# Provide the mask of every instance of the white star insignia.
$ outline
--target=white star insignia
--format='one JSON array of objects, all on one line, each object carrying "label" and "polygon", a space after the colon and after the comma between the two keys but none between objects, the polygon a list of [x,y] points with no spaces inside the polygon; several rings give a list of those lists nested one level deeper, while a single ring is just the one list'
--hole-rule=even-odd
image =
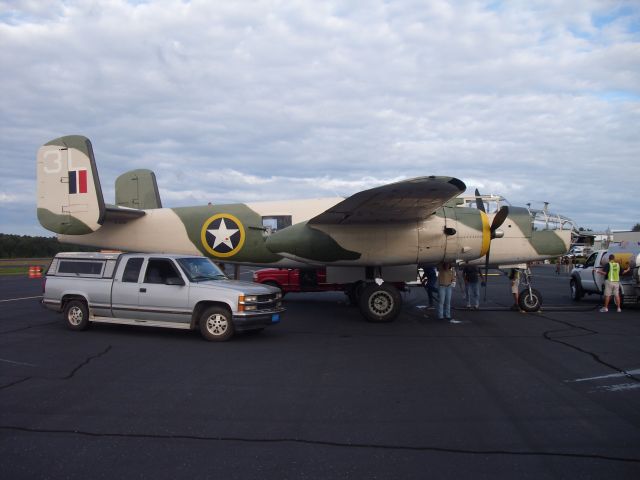
[{"label": "white star insignia", "polygon": [[224,218],[222,218],[219,227],[216,229],[208,229],[207,231],[214,236],[215,240],[212,249],[214,249],[221,244],[224,244],[233,250],[234,246],[230,239],[232,235],[239,231],[238,229],[228,229],[224,221]]}]

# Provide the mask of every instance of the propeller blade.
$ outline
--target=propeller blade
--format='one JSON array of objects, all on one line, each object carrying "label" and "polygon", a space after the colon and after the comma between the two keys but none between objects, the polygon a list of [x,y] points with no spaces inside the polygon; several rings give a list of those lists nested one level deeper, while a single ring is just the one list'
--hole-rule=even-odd
[{"label": "propeller blade", "polygon": [[484,300],[486,303],[487,297],[488,277],[489,262],[490,252],[490,245],[489,243],[489,248],[485,257],[484,288]]},{"label": "propeller blade", "polygon": [[492,239],[496,238],[495,236],[495,232],[505,221],[509,214],[509,208],[506,206],[502,206],[499,211],[495,215],[490,228],[491,234]]},{"label": "propeller blade", "polygon": [[482,212],[486,213],[486,212],[483,201],[482,200],[480,197],[480,193],[478,189],[476,187],[475,191],[476,201],[476,205],[477,209],[482,211]]},{"label": "propeller blade", "polygon": [[[502,206],[495,216],[490,227],[491,239],[492,240],[496,238],[496,232],[499,227],[504,223],[509,214],[509,210],[507,206]],[[490,241],[485,258],[484,295],[484,301],[488,300],[487,299],[488,272],[490,261],[490,255],[491,243]],[[476,190],[476,194],[478,197],[478,190]],[[481,200],[477,198],[476,201]]]}]

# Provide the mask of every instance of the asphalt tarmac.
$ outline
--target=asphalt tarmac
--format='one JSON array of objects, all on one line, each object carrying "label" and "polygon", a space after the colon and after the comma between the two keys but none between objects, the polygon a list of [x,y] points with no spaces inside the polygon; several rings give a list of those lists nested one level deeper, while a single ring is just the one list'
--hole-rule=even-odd
[{"label": "asphalt tarmac", "polygon": [[403,312],[394,324],[368,324],[340,293],[288,294],[283,322],[258,334],[241,335],[226,343],[207,343],[196,332],[97,324],[84,333],[67,330],[60,315],[40,308],[41,281],[18,277],[0,277],[0,478],[146,478],[293,479],[316,478],[393,479],[456,478],[616,478],[640,479],[640,308],[600,314],[598,297],[589,297],[574,305],[569,300],[568,275],[555,275],[552,267],[538,267],[534,282],[545,298],[543,312],[530,314],[508,311],[511,301],[506,277],[493,277],[480,311],[467,311],[459,290],[454,297],[456,325],[437,320],[433,311],[425,308],[427,294],[419,287],[406,294]]}]

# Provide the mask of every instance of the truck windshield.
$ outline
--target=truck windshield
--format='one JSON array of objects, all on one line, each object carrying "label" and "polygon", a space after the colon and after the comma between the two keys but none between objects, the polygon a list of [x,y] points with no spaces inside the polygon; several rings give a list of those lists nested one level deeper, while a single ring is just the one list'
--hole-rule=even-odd
[{"label": "truck windshield", "polygon": [[195,282],[220,279],[227,279],[226,275],[210,260],[207,258],[179,258],[178,263],[191,282]]}]

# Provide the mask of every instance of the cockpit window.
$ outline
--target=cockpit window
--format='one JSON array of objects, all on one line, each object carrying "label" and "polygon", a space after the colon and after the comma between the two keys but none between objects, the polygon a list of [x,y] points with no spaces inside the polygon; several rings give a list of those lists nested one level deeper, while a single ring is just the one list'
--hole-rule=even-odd
[{"label": "cockpit window", "polygon": [[575,230],[575,225],[573,221],[567,217],[544,210],[529,209],[532,220],[534,231],[549,230]]},{"label": "cockpit window", "polygon": [[480,197],[470,196],[465,196],[457,197],[457,199],[461,199],[462,201],[455,202],[461,207],[478,208],[478,200],[482,201],[486,213],[491,214],[497,213],[502,206],[511,206],[511,204],[503,197],[499,195],[481,195]]},{"label": "cockpit window", "polygon": [[292,225],[292,217],[289,215],[281,215],[277,216],[263,216],[262,219],[263,227],[266,229],[267,233],[272,233]]}]

